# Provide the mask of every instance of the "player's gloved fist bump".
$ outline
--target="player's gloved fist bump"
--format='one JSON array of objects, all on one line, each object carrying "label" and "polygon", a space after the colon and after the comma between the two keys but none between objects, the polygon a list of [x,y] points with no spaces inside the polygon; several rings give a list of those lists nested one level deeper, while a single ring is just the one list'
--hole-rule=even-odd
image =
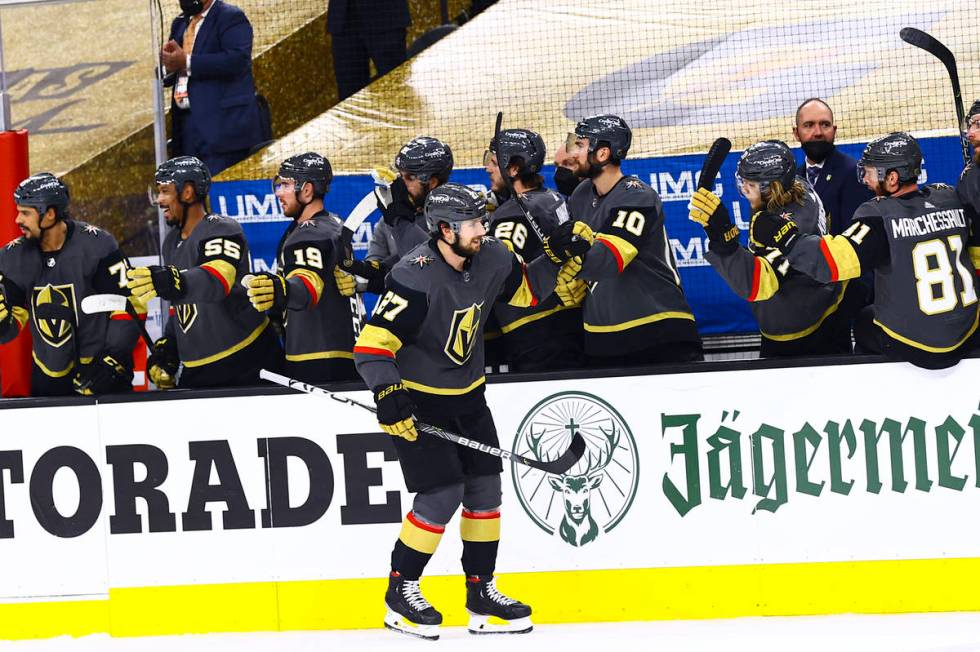
[{"label": "player's gloved fist bump", "polygon": [[351,274],[341,270],[339,267],[335,267],[333,271],[336,286],[340,295],[346,297],[350,297],[354,295],[356,291],[356,279]]},{"label": "player's gloved fist bump", "polygon": [[719,197],[706,188],[699,188],[693,196],[688,206],[689,212],[689,219],[701,225],[708,235],[712,250],[721,253],[728,251],[732,251],[737,248],[739,232],[738,228],[732,221],[726,206],[722,204]]},{"label": "player's gloved fist bump", "polygon": [[150,266],[135,268],[127,271],[128,283],[127,285],[132,294],[145,303],[154,297],[158,296],[168,301],[176,301],[182,299],[186,294],[186,287],[183,275],[175,266]]},{"label": "player's gloved fist bump", "polygon": [[160,389],[173,389],[176,385],[176,377],[179,366],[179,358],[175,343],[168,338],[160,338],[154,344],[147,362],[148,377]]},{"label": "player's gloved fist bump", "polygon": [[799,232],[797,224],[793,221],[766,211],[759,211],[753,215],[750,224],[750,238],[755,245],[779,249],[783,253],[789,252],[798,240]]},{"label": "player's gloved fist bump", "polygon": [[556,280],[555,293],[563,305],[568,306],[580,305],[584,299],[587,289],[587,285],[585,281],[576,278],[582,267],[582,258],[574,257],[565,262],[560,269]]},{"label": "player's gloved fist bump", "polygon": [[93,361],[89,364],[82,365],[73,378],[73,388],[77,393],[87,396],[103,394],[109,392],[122,389],[125,384],[131,381],[132,375],[116,358],[110,355],[106,355]]},{"label": "player's gloved fist bump", "polygon": [[414,411],[415,407],[408,392],[402,383],[373,387],[375,401],[377,408],[377,418],[381,429],[389,435],[401,437],[409,441],[415,441],[418,436],[414,421]]},{"label": "player's gloved fist bump", "polygon": [[582,221],[567,221],[555,228],[551,235],[545,238],[543,245],[546,255],[554,262],[560,265],[571,258],[583,255],[590,249],[595,237],[590,227]]},{"label": "player's gloved fist bump", "polygon": [[277,274],[264,272],[251,276],[247,280],[247,295],[254,308],[260,312],[274,311],[281,312],[286,309],[288,294],[288,285],[284,277]]}]

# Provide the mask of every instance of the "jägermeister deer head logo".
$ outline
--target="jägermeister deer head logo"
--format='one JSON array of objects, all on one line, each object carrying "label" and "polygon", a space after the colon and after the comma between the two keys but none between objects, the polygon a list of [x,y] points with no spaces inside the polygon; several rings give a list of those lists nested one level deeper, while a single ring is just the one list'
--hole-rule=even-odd
[{"label": "j\u00e4germeister deer head logo", "polygon": [[600,398],[582,392],[563,392],[547,398],[534,407],[524,419],[516,435],[514,446],[515,452],[544,461],[553,460],[565,450],[576,432],[581,433],[586,442],[586,451],[580,461],[564,475],[551,475],[535,469],[512,467],[515,488],[521,504],[535,523],[549,534],[557,534],[568,544],[577,547],[587,545],[613,529],[627,513],[635,496],[638,482],[638,455],[635,442],[627,424],[615,409]]}]

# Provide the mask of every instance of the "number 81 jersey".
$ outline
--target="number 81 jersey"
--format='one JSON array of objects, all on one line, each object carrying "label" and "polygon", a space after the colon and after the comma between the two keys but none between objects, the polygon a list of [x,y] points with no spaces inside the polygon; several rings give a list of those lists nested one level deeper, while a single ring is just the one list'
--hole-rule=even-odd
[{"label": "number 81 jersey", "polygon": [[875,270],[875,322],[890,338],[928,353],[945,353],[957,349],[975,332],[978,322],[978,300],[975,271],[970,259],[970,218],[952,187],[936,183],[899,196],[879,197],[865,202],[856,211],[851,225],[839,236],[802,240],[787,255],[793,266],[821,280],[837,281],[858,276],[867,268]]}]

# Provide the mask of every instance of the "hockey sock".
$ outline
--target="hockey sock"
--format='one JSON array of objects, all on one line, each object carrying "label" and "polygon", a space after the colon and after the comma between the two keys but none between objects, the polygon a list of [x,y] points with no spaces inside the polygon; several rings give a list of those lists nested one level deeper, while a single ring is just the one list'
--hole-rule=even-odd
[{"label": "hockey sock", "polygon": [[392,570],[399,572],[406,580],[419,580],[426,565],[438,546],[445,529],[445,525],[437,525],[428,523],[416,517],[414,512],[409,512],[405,517],[399,538],[396,542],[392,554],[391,560]]},{"label": "hockey sock", "polygon": [[500,535],[500,514],[499,510],[477,512],[463,509],[460,524],[460,531],[463,544],[462,565],[464,573],[469,576],[474,575],[492,575],[494,571]]}]

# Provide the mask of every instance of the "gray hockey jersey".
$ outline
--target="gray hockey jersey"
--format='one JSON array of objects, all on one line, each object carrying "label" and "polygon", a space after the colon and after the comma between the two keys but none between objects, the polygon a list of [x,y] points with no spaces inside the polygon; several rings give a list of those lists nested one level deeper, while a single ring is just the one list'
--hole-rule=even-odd
[{"label": "gray hockey jersey", "polygon": [[801,236],[786,256],[792,266],[822,282],[855,278],[865,270],[875,269],[875,321],[888,336],[908,346],[930,353],[946,353],[957,349],[976,331],[978,320],[978,302],[975,272],[967,251],[970,235],[970,225],[963,206],[952,187],[936,184],[900,196],[878,197],[862,204],[856,211],[851,225],[839,236]]},{"label": "gray hockey jersey", "polygon": [[166,333],[176,341],[181,362],[188,367],[201,367],[228,357],[252,344],[270,324],[268,318],[254,310],[240,281],[249,271],[249,252],[241,226],[233,219],[212,213],[198,223],[187,239],[183,240],[179,229],[173,229],[166,237],[163,246],[163,264],[175,266],[185,273],[187,293],[183,299],[171,306],[171,319],[167,322]]},{"label": "gray hockey jersey", "polygon": [[450,266],[441,255],[435,239],[421,244],[398,262],[387,277],[385,289],[372,316],[355,343],[354,356],[358,371],[370,388],[403,382],[417,404],[429,413],[436,411],[445,415],[466,413],[483,401],[484,377],[484,327],[490,307],[498,298],[519,306],[533,305],[553,291],[557,267],[544,257],[527,267],[505,245],[487,235],[478,254],[471,257],[461,273]]},{"label": "gray hockey jersey", "polygon": [[337,217],[322,211],[308,221],[291,224],[281,243],[277,257],[278,268],[286,278],[290,288],[285,325],[285,349],[287,362],[302,362],[331,359],[353,359],[354,334],[350,299],[339,294],[333,273],[339,258],[338,245],[343,225]]},{"label": "gray hockey jersey", "polygon": [[591,283],[583,307],[586,353],[596,356],[614,356],[672,342],[700,342],[693,314],[685,298],[665,228],[661,200],[655,191],[636,177],[624,176],[606,195],[599,196],[591,180],[581,182],[569,199],[568,206],[573,219],[586,222],[596,234],[596,240],[585,256],[582,270],[577,276]]},{"label": "gray hockey jersey", "polygon": [[[28,324],[31,332],[34,364],[42,373],[51,378],[63,378],[73,372],[75,365],[75,346],[82,364],[88,364],[92,359],[110,354],[132,369],[132,351],[138,336],[138,328],[127,313],[110,313],[84,314],[80,307],[83,299],[89,295],[107,293],[128,295],[126,274],[127,264],[113,237],[98,227],[81,221],[66,220],[66,238],[62,248],[55,252],[42,252],[36,242],[20,237],[0,248],[0,282],[20,330]],[[37,311],[44,303],[53,303],[67,308],[78,328],[77,339],[73,332],[73,324],[64,319],[45,317],[45,310]],[[3,341],[8,341],[18,334],[12,330]]]},{"label": "gray hockey jersey", "polygon": [[[763,336],[773,341],[790,341],[800,339],[814,333],[832,313],[836,311],[844,295],[847,283],[821,283],[794,269],[778,249],[756,248],[751,251],[740,246],[731,252],[721,254],[709,249],[704,256],[736,294],[751,303],[751,308]],[[783,218],[795,220],[802,234],[826,235],[826,223],[820,199],[807,184],[808,191],[802,203],[793,203],[779,210]]]}]

